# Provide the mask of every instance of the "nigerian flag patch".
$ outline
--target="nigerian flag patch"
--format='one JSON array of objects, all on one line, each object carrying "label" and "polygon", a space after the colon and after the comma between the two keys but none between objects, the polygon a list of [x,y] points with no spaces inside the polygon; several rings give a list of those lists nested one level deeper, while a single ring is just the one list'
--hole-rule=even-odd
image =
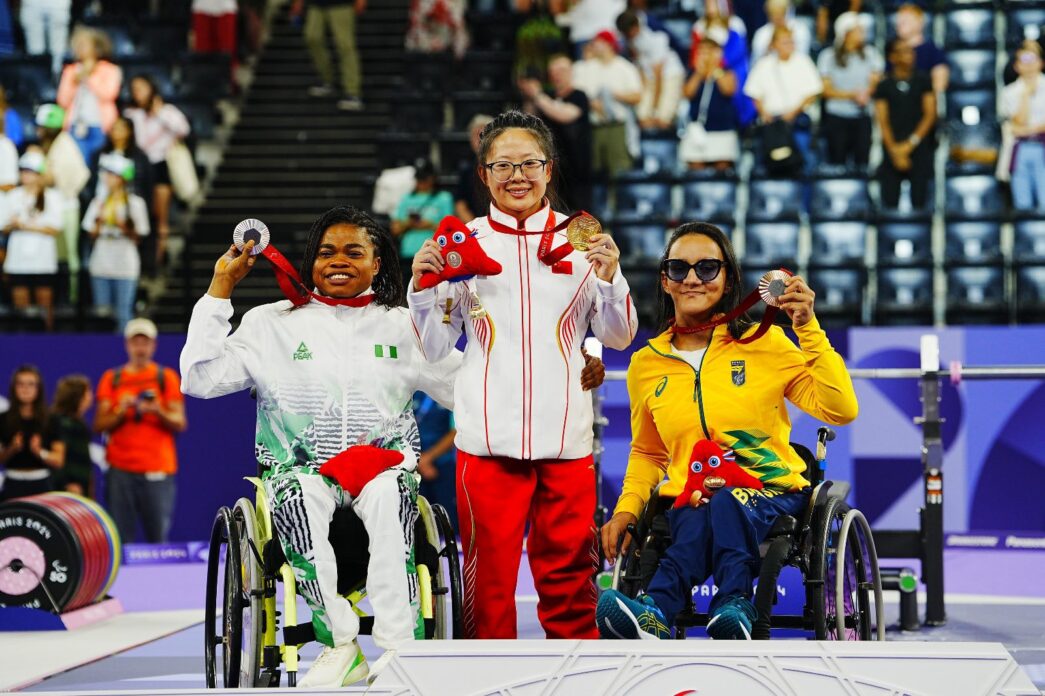
[{"label": "nigerian flag patch", "polygon": [[383,345],[375,344],[374,349],[375,358],[385,358],[398,359],[397,345]]}]

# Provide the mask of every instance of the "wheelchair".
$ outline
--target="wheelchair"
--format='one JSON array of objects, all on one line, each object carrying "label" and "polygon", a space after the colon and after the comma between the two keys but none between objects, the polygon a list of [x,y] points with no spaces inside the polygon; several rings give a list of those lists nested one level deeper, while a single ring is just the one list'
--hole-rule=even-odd
[{"label": "wheelchair", "polygon": [[[846,502],[849,491],[848,483],[825,480],[826,443],[834,439],[835,433],[825,426],[818,430],[816,457],[802,444],[790,443],[806,463],[811,486],[809,502],[800,520],[787,514],[779,517],[760,546],[761,563],[754,600],[757,616],[752,626],[752,640],[769,640],[771,629],[801,629],[817,640],[884,640],[885,621],[881,579],[876,550],[870,528],[864,516]],[[632,542],[627,552],[620,554],[624,536],[618,544],[618,560],[612,576],[612,588],[634,598],[647,587],[657,569],[660,557],[672,542],[666,513],[674,503],[674,497],[657,496],[655,489],[639,520],[627,528]],[[773,615],[773,608],[777,600],[777,579],[784,566],[796,566],[802,574],[805,594],[803,611],[800,615]],[[687,606],[676,618],[672,631],[675,639],[685,639],[687,628],[707,626],[709,615],[697,612],[691,596]]]},{"label": "wheelchair", "polygon": [[[316,639],[310,620],[298,625],[296,581],[275,534],[261,479],[250,476],[249,480],[256,488],[255,501],[241,497],[233,507],[220,507],[213,523],[209,546],[205,612],[205,659],[207,688],[216,688],[219,669],[224,688],[280,687],[281,664],[285,665],[288,686],[296,686],[299,646]],[[446,509],[417,496],[419,513],[415,526],[414,556],[425,639],[462,638],[463,587],[456,537]],[[350,508],[340,508],[334,513],[328,537],[335,551],[338,573],[338,592],[351,602],[354,611],[360,616],[360,634],[372,634],[373,620],[359,606],[365,596],[369,538],[361,521]],[[276,582],[283,582],[282,611],[277,606]],[[284,620],[280,643],[280,617]],[[217,653],[221,647],[220,668]]]}]

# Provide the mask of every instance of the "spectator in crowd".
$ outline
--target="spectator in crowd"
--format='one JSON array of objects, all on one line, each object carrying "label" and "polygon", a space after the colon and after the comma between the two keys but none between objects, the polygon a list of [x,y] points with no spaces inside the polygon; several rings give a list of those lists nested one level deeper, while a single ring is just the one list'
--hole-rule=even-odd
[{"label": "spectator in crowd", "polygon": [[36,110],[35,117],[38,145],[30,147],[30,151],[41,151],[45,156],[45,184],[56,189],[61,194],[61,235],[58,240],[58,261],[60,269],[67,270],[71,301],[76,300],[79,287],[78,274],[80,267],[79,241],[80,237],[80,208],[79,195],[90,179],[91,174],[84,160],[82,152],[70,133],[62,129],[67,115],[62,108],[55,104],[43,104]]},{"label": "spectator in crowd", "polygon": [[31,55],[50,54],[52,62],[52,73],[57,76],[61,71],[67,43],[70,19],[71,0],[22,0],[20,11],[20,20],[25,37],[26,52]]},{"label": "spectator in crowd", "polygon": [[8,105],[6,90],[0,85],[0,114],[3,118],[1,135],[4,135],[13,142],[18,149],[22,148],[25,142],[23,121],[17,111]]},{"label": "spectator in crowd", "polygon": [[642,98],[636,109],[639,126],[644,129],[667,129],[672,127],[676,121],[681,92],[685,74],[681,61],[671,47],[668,34],[662,31],[651,30],[640,22],[636,13],[629,10],[617,17],[617,28],[626,41],[631,57],[641,70],[642,82]]},{"label": "spectator in crowd", "polygon": [[701,42],[694,70],[684,85],[684,95],[690,102],[690,120],[680,145],[680,156],[690,169],[699,170],[709,166],[721,171],[731,168],[739,157],[738,117],[735,105],[732,99],[737,89],[737,78],[734,72],[722,67],[723,49],[712,39],[707,37]]},{"label": "spectator in crowd", "polygon": [[0,133],[0,208],[2,208],[2,194],[18,185],[20,179],[18,167],[18,150],[14,143],[4,135]]},{"label": "spectator in crowd", "polygon": [[[486,200],[480,189],[481,183],[479,179],[474,160],[466,159],[460,163],[457,174],[457,185],[454,204],[454,215],[466,223],[477,217],[477,213],[485,212]],[[486,114],[476,114],[469,123],[467,130],[471,147],[473,153],[478,154],[481,130],[494,118]]]},{"label": "spectator in crowd", "polygon": [[440,53],[452,50],[458,59],[464,57],[469,45],[469,36],[464,16],[466,7],[464,0],[411,0],[405,46],[408,51],[428,53]]},{"label": "spectator in crowd", "polygon": [[1014,209],[1019,210],[1032,210],[1045,211],[1045,90],[1042,73],[1043,62],[1040,44],[1034,41],[1026,41],[1016,53],[1014,65],[1019,79],[1003,88],[1001,98],[1001,118],[1008,120],[1015,140],[1011,163],[1011,186]]},{"label": "spectator in crowd", "polygon": [[887,55],[892,71],[878,83],[874,94],[876,117],[882,138],[883,154],[878,174],[882,206],[897,209],[902,179],[910,181],[911,205],[916,208],[924,208],[928,201],[929,185],[933,178],[935,142],[936,99],[929,76],[916,70],[914,49],[905,40],[898,38],[890,42]]},{"label": "spectator in crowd", "polygon": [[12,376],[9,389],[9,409],[0,416],[0,462],[7,470],[0,496],[0,501],[47,492],[54,490],[53,472],[63,467],[66,447],[57,437],[53,421],[48,415],[42,378],[36,366],[26,364],[18,368]]},{"label": "spectator in crowd", "polygon": [[903,4],[896,12],[896,29],[897,37],[906,42],[915,51],[915,71],[927,73],[930,77],[933,90],[939,99],[947,91],[950,72],[945,53],[930,39],[925,36],[926,17],[921,7],[915,4]]},{"label": "spectator in crowd", "polygon": [[816,35],[818,44],[827,44],[834,41],[834,33],[835,23],[840,15],[846,12],[860,13],[862,5],[862,0],[814,0],[813,4],[816,9]]},{"label": "spectator in crowd", "polygon": [[134,125],[134,133],[138,145],[151,162],[151,178],[153,186],[152,201],[152,211],[156,221],[156,262],[158,267],[164,262],[170,226],[170,204],[173,193],[166,155],[174,144],[189,135],[190,125],[184,114],[175,106],[165,103],[152,79],[144,75],[137,75],[131,81],[131,93],[133,106],[125,110],[124,114]]},{"label": "spectator in crowd", "polygon": [[99,164],[106,191],[105,195],[95,197],[88,206],[82,225],[93,243],[89,265],[94,303],[97,308],[110,310],[116,318],[116,331],[121,333],[133,316],[141,265],[138,247],[141,238],[149,233],[149,218],[147,205],[141,197],[128,191],[128,183],[134,180],[135,166],[131,160],[117,153],[110,153],[101,158]]},{"label": "spectator in crowd", "polygon": [[627,10],[634,12],[642,26],[653,31],[665,32],[668,36],[672,49],[684,64],[689,59],[689,47],[685,45],[670,31],[665,23],[657,16],[648,12],[648,0],[627,0]]},{"label": "spectator in crowd", "polygon": [[120,68],[106,59],[111,51],[111,43],[104,33],[95,29],[80,27],[73,32],[71,44],[76,61],[66,66],[62,72],[57,94],[57,103],[66,110],[65,128],[69,130],[80,148],[85,162],[92,161],[95,153],[104,145],[105,137],[118,115],[116,103],[122,85],[122,72]]},{"label": "spectator in crowd", "polygon": [[635,108],[642,98],[642,80],[638,68],[619,55],[617,39],[612,32],[604,31],[595,36],[586,50],[591,57],[575,63],[573,75],[574,85],[588,96],[590,106],[590,120],[592,124],[592,168],[594,173],[615,175],[630,168],[639,148]]},{"label": "spectator in crowd", "polygon": [[745,29],[742,22],[737,18],[728,14],[728,6],[723,11],[717,1],[708,0],[706,10],[709,14],[696,22],[691,33],[691,45],[688,65],[691,70],[695,67],[700,42],[706,36],[715,41],[723,50],[723,68],[733,71],[737,75],[738,89],[733,98],[742,130],[746,128],[756,120],[757,114],[753,101],[743,92],[750,70],[750,66]]},{"label": "spectator in crowd", "polygon": [[107,192],[98,163],[102,156],[113,153],[124,156],[133,162],[135,166],[135,177],[133,183],[133,192],[141,196],[147,201],[151,200],[152,182],[152,164],[142,149],[138,146],[135,131],[134,123],[125,116],[121,115],[115,122],[99,155],[98,159],[94,164],[93,171],[96,175],[97,179],[94,190],[96,196],[104,196]]},{"label": "spectator in crowd", "polygon": [[823,84],[815,65],[808,55],[796,53],[792,32],[786,27],[778,27],[774,31],[771,49],[753,68],[745,87],[746,94],[754,100],[761,121],[764,125],[781,119],[791,125],[795,143],[802,154],[807,169],[812,165],[811,136],[811,120],[807,111],[823,90]]},{"label": "spectator in crowd", "polygon": [[238,12],[237,0],[192,0],[191,6],[192,20],[192,47],[195,52],[204,54],[215,53],[228,55],[230,60],[230,78],[234,77],[237,60],[237,34]]},{"label": "spectator in crowd", "polygon": [[514,7],[517,13],[524,16],[516,31],[513,70],[513,74],[516,78],[537,79],[543,82],[547,79],[548,62],[553,55],[564,52],[572,53],[565,28],[556,23],[553,13],[561,13],[562,0],[515,0]]},{"label": "spectator in crowd", "polygon": [[48,330],[53,329],[53,312],[55,277],[58,271],[58,248],[57,239],[61,232],[63,203],[57,190],[46,187],[44,178],[45,160],[40,151],[32,150],[20,157],[21,186],[6,193],[0,223],[0,232],[8,236],[3,269],[11,290],[12,303],[16,308],[25,309],[35,305],[41,309]]},{"label": "spectator in crowd", "polygon": [[452,412],[442,407],[426,393],[419,392],[414,395],[413,407],[419,433],[421,453],[418,460],[417,473],[422,477],[419,493],[431,503],[441,505],[446,509],[455,529],[457,529],[456,462],[457,453],[454,444],[456,431]]},{"label": "spectator in crowd", "polygon": [[592,138],[591,109],[588,95],[573,86],[573,62],[566,54],[557,54],[551,58],[548,64],[548,75],[552,88],[551,94],[544,92],[538,80],[525,80],[520,82],[520,89],[525,99],[524,110],[539,116],[547,125],[559,150],[559,195],[565,208],[571,210],[588,210],[592,203]]},{"label": "spectator in crowd", "polygon": [[835,43],[821,52],[817,64],[824,84],[824,102],[821,130],[827,140],[827,160],[833,164],[853,164],[859,167],[867,167],[871,142],[871,98],[884,69],[884,62],[876,48],[865,44],[865,29],[861,15],[848,12],[840,15],[835,24]]},{"label": "spectator in crowd", "polygon": [[574,0],[566,2],[550,2],[553,14],[557,14],[557,5],[569,10],[564,14],[556,18],[557,23],[570,28],[570,39],[573,44],[575,60],[589,57],[585,51],[587,44],[595,39],[600,33],[612,30],[615,17],[619,16],[626,8],[626,0]]},{"label": "spectator in crowd", "polygon": [[74,374],[61,378],[58,382],[52,410],[56,439],[64,445],[64,466],[55,473],[55,489],[68,491],[91,498],[95,498],[92,472],[92,462],[89,449],[91,433],[84,417],[93,404],[93,394],[89,380],[85,375]]},{"label": "spectator in crowd", "polygon": [[437,171],[432,163],[422,159],[415,164],[415,189],[401,200],[391,221],[391,231],[398,240],[400,255],[404,258],[412,258],[426,240],[430,238],[441,220],[446,216],[454,214],[454,202],[450,192],[438,190]]},{"label": "spectator in crowd", "polygon": [[811,37],[806,25],[795,20],[790,0],[766,0],[765,9],[769,22],[755,31],[752,39],[750,60],[752,64],[756,63],[767,53],[776,28],[785,27],[791,30],[795,45],[795,52],[809,56],[811,45]]},{"label": "spectator in crowd", "polygon": [[137,539],[137,523],[141,521],[146,542],[153,543],[167,542],[173,510],[175,493],[176,456],[174,436],[187,428],[178,372],[153,362],[157,341],[157,330],[154,323],[144,318],[135,318],[124,329],[128,362],[104,373],[98,384],[94,431],[108,435],[106,489],[109,511],[125,544]]},{"label": "spectator in crowd", "polygon": [[309,89],[309,94],[316,97],[335,96],[338,92],[334,85],[334,67],[327,45],[326,31],[329,26],[339,58],[342,90],[341,97],[337,103],[338,108],[348,111],[363,110],[361,65],[356,42],[356,25],[358,16],[365,11],[367,0],[295,0],[292,12],[299,14],[303,5],[307,7],[304,30],[304,38],[321,81]]}]

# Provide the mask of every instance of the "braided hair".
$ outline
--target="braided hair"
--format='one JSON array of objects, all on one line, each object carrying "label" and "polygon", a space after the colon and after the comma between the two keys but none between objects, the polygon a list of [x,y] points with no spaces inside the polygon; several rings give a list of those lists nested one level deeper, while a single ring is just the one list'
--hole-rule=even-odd
[{"label": "braided hair", "polygon": [[367,213],[357,208],[349,206],[340,206],[328,210],[313,223],[309,232],[302,261],[300,267],[300,275],[305,285],[312,286],[313,270],[323,236],[329,228],[339,224],[345,224],[355,226],[365,230],[374,248],[375,257],[381,261],[380,269],[373,279],[372,286],[376,303],[389,308],[403,306],[405,299],[405,295],[397,248],[390,232]]}]

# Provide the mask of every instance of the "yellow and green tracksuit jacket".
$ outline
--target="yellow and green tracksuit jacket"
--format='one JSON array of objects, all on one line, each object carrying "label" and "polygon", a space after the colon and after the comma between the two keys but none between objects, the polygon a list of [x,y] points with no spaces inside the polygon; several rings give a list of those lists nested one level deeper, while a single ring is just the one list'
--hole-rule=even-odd
[{"label": "yellow and green tracksuit jacket", "polygon": [[771,328],[762,338],[745,345],[732,340],[725,325],[716,327],[698,370],[673,352],[670,328],[633,354],[626,378],[631,408],[632,444],[622,492],[614,512],[630,512],[639,517],[651,491],[666,475],[668,480],[660,491],[663,496],[677,496],[686,482],[690,453],[697,439],[710,439],[735,453],[736,462],[770,488],[794,492],[809,485],[804,475],[805,463],[789,445],[791,426],[785,398],[819,420],[836,425],[847,424],[856,418],[858,408],[854,389],[842,357],[835,351],[815,318],[795,331],[802,348],[795,345],[778,325]]}]

